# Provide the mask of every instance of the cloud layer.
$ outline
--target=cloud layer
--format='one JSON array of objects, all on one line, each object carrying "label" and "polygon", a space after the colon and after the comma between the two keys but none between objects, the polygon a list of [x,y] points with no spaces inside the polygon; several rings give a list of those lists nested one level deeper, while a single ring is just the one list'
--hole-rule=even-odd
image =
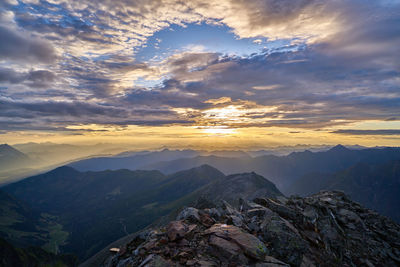
[{"label": "cloud layer", "polygon": [[[179,1],[173,0],[136,1],[122,0],[107,1],[30,0],[26,1],[5,1],[0,7],[0,130],[69,130],[68,126],[90,124],[127,126],[132,125],[181,125],[230,127],[234,128],[275,126],[321,130],[364,121],[383,121],[400,116],[400,14],[400,2],[394,1],[262,0]],[[174,24],[186,27],[192,23],[203,23],[228,26],[238,38],[252,38],[266,47],[257,53],[244,57],[222,54],[212,51],[190,50],[174,51],[160,60],[141,62],[135,56],[153,34]],[[337,133],[348,134],[369,133],[338,129]],[[282,40],[282,47],[269,46],[269,41]],[[395,136],[399,131],[389,132]]]}]

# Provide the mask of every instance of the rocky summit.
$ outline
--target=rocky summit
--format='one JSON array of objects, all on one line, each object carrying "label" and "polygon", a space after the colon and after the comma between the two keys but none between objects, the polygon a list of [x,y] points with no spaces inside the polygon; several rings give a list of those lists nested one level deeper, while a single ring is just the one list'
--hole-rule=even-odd
[{"label": "rocky summit", "polygon": [[400,266],[400,226],[391,220],[363,207],[357,203],[351,201],[344,193],[324,191],[306,198],[297,197],[270,199],[272,198],[257,198],[252,201],[240,200],[238,205],[233,206],[224,201],[217,203],[201,200],[193,207],[184,208],[175,220],[161,226],[146,230],[137,235],[127,244],[116,250],[116,254],[109,257],[102,265],[107,266],[239,266],[275,267],[290,266]]}]

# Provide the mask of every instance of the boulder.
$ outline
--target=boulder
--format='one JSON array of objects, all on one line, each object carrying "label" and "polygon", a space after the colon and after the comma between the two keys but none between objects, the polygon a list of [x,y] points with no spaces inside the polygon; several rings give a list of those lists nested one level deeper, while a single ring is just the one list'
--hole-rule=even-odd
[{"label": "boulder", "polygon": [[258,238],[253,235],[244,232],[237,227],[232,225],[220,224],[215,224],[209,229],[204,233],[211,234],[226,240],[230,240],[236,243],[243,251],[246,255],[251,257],[255,259],[263,259],[267,254],[267,249],[264,243],[259,240]]},{"label": "boulder", "polygon": [[241,249],[235,242],[231,242],[215,235],[210,235],[209,240],[209,244],[217,249],[219,253],[224,254],[222,255],[227,258],[231,258],[243,252],[242,251]]},{"label": "boulder", "polygon": [[177,220],[186,220],[190,222],[195,223],[200,221],[200,217],[198,209],[191,207],[187,207],[182,210],[177,217]]},{"label": "boulder", "polygon": [[263,218],[265,219],[261,224],[261,228],[262,234],[264,241],[268,243],[271,249],[271,255],[291,265],[298,266],[301,264],[303,256],[307,249],[307,244],[301,237],[295,228],[289,222],[278,216],[274,215]]},{"label": "boulder", "polygon": [[182,238],[187,234],[191,232],[195,227],[196,229],[196,225],[188,225],[186,224],[182,221],[173,221],[169,223],[167,227],[167,235],[170,241],[174,241]]}]

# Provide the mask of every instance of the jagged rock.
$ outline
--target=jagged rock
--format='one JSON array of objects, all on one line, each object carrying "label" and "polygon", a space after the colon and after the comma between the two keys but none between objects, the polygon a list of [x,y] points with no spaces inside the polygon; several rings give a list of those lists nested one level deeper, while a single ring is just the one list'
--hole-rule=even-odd
[{"label": "jagged rock", "polygon": [[293,210],[271,199],[262,198],[258,198],[254,200],[257,203],[265,207],[266,207],[275,212],[280,216],[286,219],[295,220],[296,220],[297,216],[296,212]]},{"label": "jagged rock", "polygon": [[153,255],[149,255],[139,266],[140,267],[167,267],[171,266],[172,267],[172,264],[164,259],[164,258],[158,255],[157,255],[151,254]]},{"label": "jagged rock", "polygon": [[167,234],[170,241],[174,241],[180,238],[182,238],[187,234],[191,232],[196,226],[197,225],[188,225],[186,224],[182,221],[172,221],[167,227]]},{"label": "jagged rock", "polygon": [[271,249],[271,255],[288,263],[295,266],[299,266],[301,263],[304,254],[307,248],[307,244],[301,237],[296,229],[287,221],[280,217],[276,215],[266,216],[261,224],[262,235],[265,241],[270,245]]},{"label": "jagged rock", "polygon": [[126,252],[117,254],[105,262],[112,266],[236,266],[267,267],[298,266],[304,267],[359,266],[400,266],[400,226],[394,222],[349,200],[347,196],[340,192],[321,192],[312,196],[304,198],[296,197],[280,200],[265,198],[258,198],[255,203],[242,200],[236,201],[240,204],[237,209],[226,202],[218,204],[207,203],[207,207],[198,209],[187,208],[177,217],[180,219],[158,229],[150,230],[132,240],[126,247]]},{"label": "jagged rock", "polygon": [[177,220],[187,220],[192,222],[195,223],[200,221],[200,217],[199,212],[196,208],[190,207],[186,207],[188,208],[183,209],[177,217]]},{"label": "jagged rock", "polygon": [[232,215],[228,217],[228,223],[231,224],[235,225],[235,226],[239,227],[243,226],[243,219],[235,215]]},{"label": "jagged rock", "polygon": [[254,266],[259,267],[289,267],[291,266],[287,264],[272,257],[268,256],[267,256],[263,259],[265,260],[261,263],[258,263]]},{"label": "jagged rock", "polygon": [[220,220],[218,219],[223,215],[217,210],[219,209],[213,208],[209,209],[207,209],[208,214],[214,219],[216,220]]},{"label": "jagged rock", "polygon": [[208,227],[209,227],[215,223],[215,220],[211,218],[211,216],[204,212],[201,212],[200,217],[200,222],[204,225]]},{"label": "jagged rock", "polygon": [[264,208],[256,208],[248,210],[247,211],[247,216],[251,217],[258,216],[256,217],[261,217],[261,216],[265,215],[266,211],[266,209]]}]

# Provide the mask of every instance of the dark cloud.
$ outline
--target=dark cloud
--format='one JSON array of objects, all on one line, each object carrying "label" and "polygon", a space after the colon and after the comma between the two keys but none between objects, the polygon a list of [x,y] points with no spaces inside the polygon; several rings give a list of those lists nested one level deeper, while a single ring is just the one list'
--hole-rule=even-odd
[{"label": "dark cloud", "polygon": [[0,82],[3,83],[20,84],[24,84],[30,87],[37,88],[41,88],[50,86],[52,82],[56,79],[56,75],[52,72],[47,70],[32,70],[28,72],[18,72],[8,68],[0,68]]},{"label": "dark cloud", "polygon": [[83,102],[56,102],[52,101],[36,102],[16,102],[0,100],[0,125],[3,130],[26,130],[30,129],[41,130],[50,130],[67,131],[66,125],[93,124],[115,125],[119,126],[134,125],[147,125],[152,126],[176,124],[184,124],[193,123],[193,121],[179,118],[176,113],[168,109],[134,108],[118,107],[107,105],[92,104]]},{"label": "dark cloud", "polygon": [[56,57],[56,53],[52,46],[48,43],[44,41],[19,33],[7,28],[0,25],[0,58],[25,62],[40,62],[49,63],[54,61]]},{"label": "dark cloud", "polygon": [[90,116],[90,117],[97,116],[122,117],[127,116],[127,112],[124,109],[107,106],[78,102],[57,102],[53,101],[35,102],[30,103],[28,102],[22,102],[0,101],[0,116],[7,117],[7,116],[18,117],[35,116],[39,117],[46,116],[69,116],[78,118],[80,117],[84,118]]}]

